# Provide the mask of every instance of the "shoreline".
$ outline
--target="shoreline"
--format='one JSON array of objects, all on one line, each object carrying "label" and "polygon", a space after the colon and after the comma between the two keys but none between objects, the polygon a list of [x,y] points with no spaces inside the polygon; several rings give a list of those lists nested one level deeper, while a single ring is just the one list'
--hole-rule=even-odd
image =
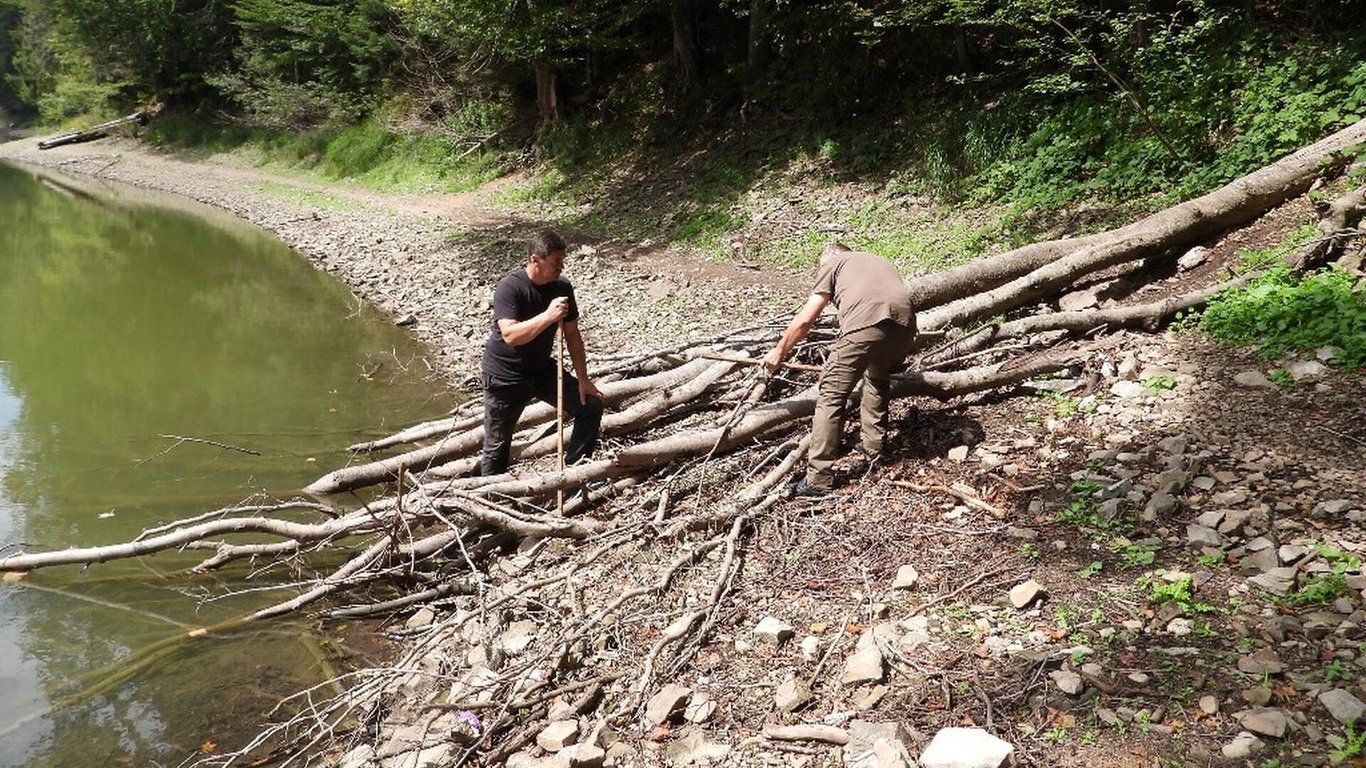
[{"label": "shoreline", "polygon": [[455,387],[477,386],[479,362],[488,326],[492,290],[498,279],[524,262],[524,244],[537,230],[557,227],[571,245],[565,273],[579,293],[590,363],[603,354],[632,354],[708,337],[733,328],[737,318],[780,318],[799,304],[806,282],[796,271],[770,266],[760,270],[702,260],[670,250],[589,241],[567,228],[486,210],[468,195],[389,198],[342,184],[329,185],[206,160],[186,161],[151,151],[131,139],[116,138],[40,151],[27,139],[0,144],[0,160],[100,182],[114,182],[210,206],[270,232],[318,268],[335,276],[357,296],[409,331],[431,351],[430,371]]}]

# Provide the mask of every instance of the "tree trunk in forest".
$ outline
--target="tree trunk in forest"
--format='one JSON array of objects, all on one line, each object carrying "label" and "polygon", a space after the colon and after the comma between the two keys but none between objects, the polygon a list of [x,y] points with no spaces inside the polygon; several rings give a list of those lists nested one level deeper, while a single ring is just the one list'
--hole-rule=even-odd
[{"label": "tree trunk in forest", "polygon": [[546,64],[538,62],[533,65],[535,75],[539,120],[538,129],[543,130],[560,122],[563,117],[563,113],[559,79],[557,72],[554,68]]},{"label": "tree trunk in forest", "polygon": [[746,71],[746,82],[751,87],[761,79],[767,67],[769,54],[768,37],[768,0],[751,0],[750,7],[748,35],[748,49]]},{"label": "tree trunk in forest", "polygon": [[959,71],[966,74],[972,72],[972,64],[966,30],[963,25],[954,26],[953,39],[955,56]]},{"label": "tree trunk in forest", "polygon": [[674,61],[677,67],[679,92],[688,93],[696,89],[700,81],[700,73],[696,30],[693,19],[694,15],[694,0],[671,0],[671,19]]}]

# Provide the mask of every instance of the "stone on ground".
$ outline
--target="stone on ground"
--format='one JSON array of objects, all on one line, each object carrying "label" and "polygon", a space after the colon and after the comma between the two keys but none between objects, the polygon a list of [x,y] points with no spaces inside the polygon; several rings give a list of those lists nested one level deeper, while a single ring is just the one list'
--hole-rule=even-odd
[{"label": "stone on ground", "polygon": [[1024,609],[1041,596],[1044,591],[1042,585],[1034,579],[1030,579],[1013,587],[1009,592],[1009,598],[1012,605],[1017,609]]},{"label": "stone on ground", "polygon": [[777,647],[791,638],[794,634],[794,628],[790,625],[773,616],[767,616],[754,627],[753,632],[758,638],[772,647]]},{"label": "stone on ground", "polygon": [[936,733],[924,752],[920,755],[919,761],[921,768],[999,768],[1014,754],[1013,746],[982,729],[974,728],[945,728]]},{"label": "stone on ground", "polygon": [[547,752],[555,753],[574,743],[579,733],[579,725],[577,720],[562,720],[550,724],[537,735],[536,739],[537,745]]},{"label": "stone on ground", "polygon": [[1344,724],[1359,722],[1366,713],[1366,704],[1350,692],[1342,689],[1332,689],[1319,694],[1319,701],[1337,721]]},{"label": "stone on ground", "polygon": [[674,684],[668,684],[652,697],[646,706],[645,717],[647,725],[654,726],[663,724],[671,720],[683,707],[686,701],[692,694],[692,689]]},{"label": "stone on ground", "polygon": [[847,685],[855,685],[863,683],[882,681],[885,675],[885,659],[877,641],[877,628],[875,627],[864,632],[860,638],[853,653],[848,657],[841,681]]},{"label": "stone on ground", "polygon": [[910,736],[899,723],[891,722],[876,723],[853,719],[848,726],[849,742],[843,749],[844,763],[851,768],[912,768],[915,764],[908,751]]}]

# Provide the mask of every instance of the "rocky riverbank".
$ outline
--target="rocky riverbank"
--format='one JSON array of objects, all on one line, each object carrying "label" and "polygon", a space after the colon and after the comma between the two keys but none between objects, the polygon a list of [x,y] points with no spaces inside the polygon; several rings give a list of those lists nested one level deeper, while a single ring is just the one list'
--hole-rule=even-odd
[{"label": "rocky riverbank", "polygon": [[[481,725],[512,703],[480,699],[497,676],[526,673],[529,718],[505,764],[529,766],[912,766],[1017,764],[1079,767],[1325,765],[1360,759],[1366,746],[1355,725],[1366,711],[1366,426],[1366,376],[1328,366],[1331,348],[1277,363],[1215,345],[1193,330],[1113,336],[1096,370],[1039,384],[1038,393],[955,403],[897,402],[888,461],[871,468],[840,467],[848,482],[833,498],[783,501],[755,521],[731,603],[694,652],[634,709],[601,712],[602,702],[627,700],[631,681],[605,674],[588,687],[547,693],[532,686],[568,617],[585,632],[572,654],[577,664],[602,664],[659,642],[713,585],[715,553],[663,577],[689,541],[646,537],[641,551],[607,546],[587,560],[552,540],[535,541],[497,561],[486,587],[506,603],[487,615],[476,600],[425,608],[406,617],[404,657],[354,706],[375,729],[336,750],[346,768],[445,766],[478,744]],[[457,382],[468,377],[487,328],[487,291],[498,275],[520,263],[523,239],[545,223],[509,220],[479,203],[398,200],[226,166],[186,164],[119,144],[40,154],[10,143],[0,156],[186,195],[264,225],[434,345],[433,370]],[[801,301],[802,276],[693,262],[678,254],[579,241],[569,271],[582,291],[589,344],[601,350],[655,349],[784,314]],[[656,506],[626,497],[613,512],[649,531]],[[1274,243],[1296,219],[1268,216],[1254,240]],[[1214,252],[1229,260],[1248,242],[1233,234]],[[654,605],[656,591],[682,602]],[[637,592],[648,605],[616,602]]]}]

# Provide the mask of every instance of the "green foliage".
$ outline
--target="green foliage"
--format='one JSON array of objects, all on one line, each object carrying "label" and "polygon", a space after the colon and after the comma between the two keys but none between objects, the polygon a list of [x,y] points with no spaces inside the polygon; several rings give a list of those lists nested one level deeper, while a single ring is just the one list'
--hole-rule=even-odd
[{"label": "green foliage", "polygon": [[1194,600],[1192,577],[1188,574],[1181,574],[1177,579],[1147,576],[1140,578],[1139,583],[1147,592],[1147,599],[1154,604],[1173,603],[1181,607],[1184,613],[1208,613],[1214,610],[1213,606]]},{"label": "green foliage", "polygon": [[376,105],[376,90],[395,51],[392,39],[386,34],[389,23],[387,7],[381,0],[361,0],[343,3],[326,0],[239,0],[233,5],[235,26],[241,31],[241,43],[234,51],[235,67],[207,73],[209,82],[238,103],[243,111],[263,126],[299,128],[318,125],[329,120],[351,121]]},{"label": "green foliage", "polygon": [[1331,683],[1350,681],[1353,677],[1353,673],[1345,667],[1340,659],[1334,659],[1325,667],[1324,676],[1326,682]]},{"label": "green foliage", "polygon": [[1310,350],[1325,346],[1337,346],[1343,351],[1334,361],[1350,371],[1366,365],[1366,293],[1353,293],[1354,278],[1345,272],[1334,270],[1313,274],[1301,279],[1294,278],[1286,266],[1273,269],[1244,288],[1225,291],[1212,299],[1203,316],[1202,326],[1213,338],[1230,345],[1256,345],[1265,357],[1276,358],[1292,350]]},{"label": "green foliage", "polygon": [[1326,738],[1334,745],[1334,749],[1330,751],[1330,758],[1335,765],[1358,757],[1363,754],[1363,750],[1366,746],[1366,730],[1360,733],[1356,732],[1354,723],[1347,723],[1341,736],[1331,735]]},{"label": "green foliage", "polygon": [[1142,386],[1153,390],[1155,393],[1164,390],[1170,390],[1175,388],[1177,383],[1176,379],[1172,376],[1155,376],[1146,379],[1141,382]]}]

